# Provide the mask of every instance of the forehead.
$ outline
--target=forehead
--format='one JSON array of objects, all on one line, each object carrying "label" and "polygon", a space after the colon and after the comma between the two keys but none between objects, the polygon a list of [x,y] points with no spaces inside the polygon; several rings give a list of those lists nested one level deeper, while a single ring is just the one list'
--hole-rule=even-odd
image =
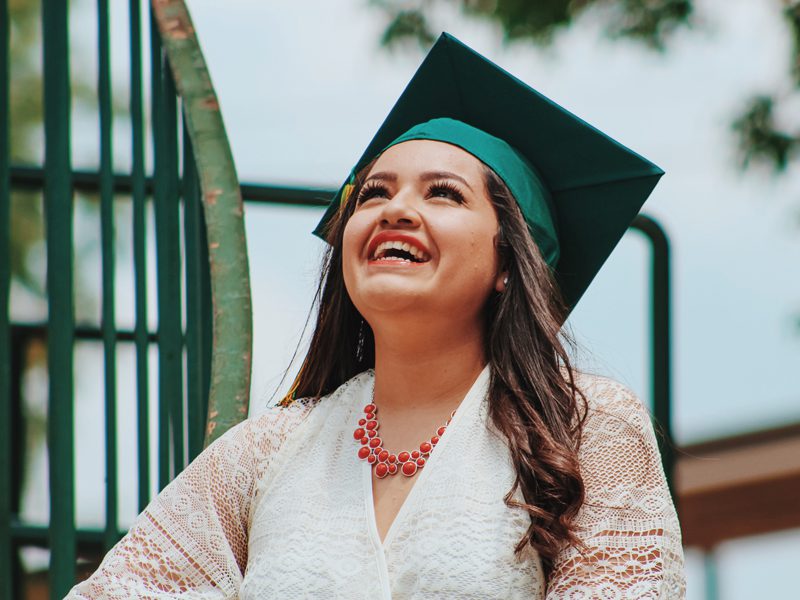
[{"label": "forehead", "polygon": [[474,156],[457,146],[444,142],[429,140],[410,140],[392,146],[382,153],[370,169],[370,173],[381,171],[395,171],[401,174],[412,174],[416,172],[439,170],[454,172],[471,182],[477,182],[482,180],[484,167],[482,162]]}]

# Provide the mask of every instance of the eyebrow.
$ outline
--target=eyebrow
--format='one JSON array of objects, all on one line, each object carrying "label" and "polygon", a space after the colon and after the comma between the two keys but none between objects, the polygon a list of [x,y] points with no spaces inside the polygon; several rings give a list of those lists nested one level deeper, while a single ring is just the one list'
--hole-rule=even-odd
[{"label": "eyebrow", "polygon": [[[421,181],[427,182],[440,179],[453,179],[458,181],[474,192],[473,188],[469,184],[464,178],[452,172],[446,171],[428,171],[423,173],[419,177]],[[365,183],[373,179],[385,181],[396,182],[398,178],[397,174],[393,172],[380,171],[371,175],[365,180]]]}]

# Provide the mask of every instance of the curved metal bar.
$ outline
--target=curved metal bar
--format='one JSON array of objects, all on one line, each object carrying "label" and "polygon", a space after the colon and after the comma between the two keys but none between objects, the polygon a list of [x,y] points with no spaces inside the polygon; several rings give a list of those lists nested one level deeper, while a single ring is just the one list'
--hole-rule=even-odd
[{"label": "curved metal bar", "polygon": [[153,12],[183,105],[185,117],[196,160],[207,228],[213,311],[213,352],[205,444],[209,444],[246,417],[248,412],[252,349],[252,312],[242,199],[233,159],[217,99],[188,10],[182,0],[152,0]]},{"label": "curved metal bar", "polygon": [[661,433],[658,437],[662,460],[670,489],[674,498],[673,472],[675,461],[675,447],[672,428],[671,359],[671,297],[670,274],[671,266],[669,240],[664,228],[652,217],[641,214],[634,220],[632,227],[644,234],[651,243],[652,251],[651,284],[651,299],[652,313],[650,317],[651,327],[651,386],[654,415]]}]

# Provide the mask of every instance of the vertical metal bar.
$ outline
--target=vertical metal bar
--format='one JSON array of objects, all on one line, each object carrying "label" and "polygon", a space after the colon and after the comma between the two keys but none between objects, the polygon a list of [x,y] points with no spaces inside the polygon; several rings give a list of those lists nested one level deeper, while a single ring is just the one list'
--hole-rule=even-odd
[{"label": "vertical metal bar", "polygon": [[187,321],[186,326],[188,448],[190,461],[203,450],[208,400],[211,345],[211,326],[212,322],[208,254],[198,176],[190,136],[184,126],[183,148],[184,152],[183,189],[186,268]]},{"label": "vertical metal bar", "polygon": [[163,332],[165,353],[164,363],[169,379],[165,384],[169,405],[173,460],[172,472],[174,476],[181,472],[186,465],[185,461],[184,408],[185,400],[183,390],[183,328],[181,274],[182,262],[180,239],[180,189],[178,149],[178,110],[177,93],[168,61],[164,53],[164,68],[162,72],[163,92],[162,98],[165,103],[165,130],[167,158],[166,193],[163,197],[162,228],[161,244],[165,247],[162,266],[159,270],[165,292],[160,296],[163,302],[163,313],[166,318],[165,327],[161,327],[162,321],[159,317],[159,329]]},{"label": "vertical metal bar", "polygon": [[663,229],[658,228],[659,235],[655,236],[653,250],[652,281],[651,285],[653,302],[652,329],[653,382],[654,414],[665,435],[661,438],[661,452],[668,484],[675,499],[675,493],[673,477],[675,458],[675,452],[672,425],[671,384],[671,342],[670,333],[671,329],[670,318],[670,257],[668,241]]},{"label": "vertical metal bar", "polygon": [[7,0],[0,0],[0,598],[12,598],[12,573],[13,555],[10,525],[12,512],[12,495],[11,396],[9,299],[11,274],[10,247],[10,176],[9,153],[10,149],[9,90],[9,17]]},{"label": "vertical metal bar", "polygon": [[704,578],[705,600],[719,600],[719,576],[715,550],[711,549],[705,551],[703,555]]},{"label": "vertical metal bar", "polygon": [[[23,377],[26,370],[26,356],[30,340],[23,330],[12,325],[10,329],[10,393],[11,415],[10,419],[11,437],[11,504],[10,511],[16,521],[20,510],[22,485],[24,476],[25,458],[25,451],[27,439],[22,408],[22,397]],[[20,543],[14,537],[12,532],[11,558],[12,562],[10,566],[12,573],[11,587],[12,591],[10,598],[17,598],[22,596],[22,583],[23,569],[19,551]]]},{"label": "vertical metal bar", "polygon": [[101,214],[102,278],[102,329],[104,352],[105,407],[106,523],[104,533],[104,545],[109,550],[118,540],[117,508],[118,504],[117,447],[116,424],[117,418],[116,395],[116,340],[114,274],[115,269],[114,228],[114,202],[112,150],[112,132],[113,122],[110,68],[109,13],[108,0],[98,0],[98,90],[100,137],[100,192]]},{"label": "vertical metal bar", "polygon": [[[153,180],[153,202],[156,224],[156,243],[158,248],[160,226],[159,222],[160,212],[159,207],[163,205],[164,187],[164,142],[163,138],[164,118],[164,109],[162,105],[162,52],[160,42],[154,30],[151,15],[150,24],[151,81],[151,127],[153,142],[154,161]],[[161,364],[162,347],[161,328],[162,316],[160,312],[162,288],[160,278],[161,261],[157,254],[156,259],[158,299],[157,304],[159,311],[158,321],[159,379],[158,416],[158,490],[162,489],[170,482],[170,451],[169,412],[162,386],[162,380],[166,375]]]},{"label": "vertical metal bar", "polygon": [[73,266],[73,200],[70,149],[70,91],[68,25],[68,2],[42,2],[43,33],[45,138],[45,174],[44,201],[47,242],[48,340],[49,391],[48,426],[50,499],[50,593],[52,598],[62,598],[73,584],[75,568],[73,385],[73,353],[74,317],[72,272]]},{"label": "vertical metal bar", "polygon": [[164,382],[169,405],[173,460],[172,472],[174,477],[185,468],[184,436],[183,351],[182,297],[181,289],[180,204],[178,152],[178,122],[177,93],[168,61],[164,53],[164,67],[162,71],[162,98],[165,108],[164,132],[166,144],[165,179],[165,193],[162,199],[162,232],[160,245],[164,246],[163,259],[159,272],[162,276],[159,285],[165,292],[159,296],[164,306],[159,308],[159,315],[164,314],[166,323],[163,328],[159,317],[159,330],[164,339],[164,366],[169,381]]},{"label": "vertical metal bar", "polygon": [[675,451],[672,426],[671,385],[671,317],[670,256],[669,241],[665,231],[655,220],[644,215],[639,215],[633,225],[646,235],[651,243],[652,250],[651,275],[651,358],[653,409],[654,415],[662,434],[658,438],[664,468],[672,496],[676,500],[673,478],[675,459]]},{"label": "vertical metal bar", "polygon": [[133,256],[135,279],[135,319],[134,336],[136,352],[138,457],[138,506],[140,511],[144,509],[150,498],[149,446],[148,339],[147,306],[146,222],[145,201],[144,134],[142,79],[142,45],[141,6],[139,0],[130,0],[129,10],[130,32],[130,105],[132,136],[132,190]]},{"label": "vertical metal bar", "polygon": [[[153,127],[155,168],[154,185],[154,202],[156,226],[156,253],[158,293],[159,380],[159,485],[162,489],[184,465],[183,440],[182,343],[179,224],[177,130],[177,106],[174,83],[163,53],[156,23],[151,21],[151,40],[153,72]],[[172,456],[172,471],[169,460]]]}]

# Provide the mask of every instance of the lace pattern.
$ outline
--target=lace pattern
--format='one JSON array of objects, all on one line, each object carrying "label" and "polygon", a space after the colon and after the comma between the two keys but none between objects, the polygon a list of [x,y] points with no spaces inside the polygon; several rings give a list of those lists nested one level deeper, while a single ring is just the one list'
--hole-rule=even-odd
[{"label": "lace pattern", "polygon": [[154,499],[137,519],[126,536],[109,552],[96,572],[70,592],[67,599],[143,600],[236,598],[247,563],[250,510],[256,484],[289,434],[310,412],[311,407],[303,403],[297,403],[289,408],[272,410],[258,417],[249,419],[234,427],[202,453]]},{"label": "lace pattern", "polygon": [[546,587],[537,554],[531,550],[518,562],[512,549],[527,528],[527,515],[507,507],[502,500],[514,477],[505,443],[486,426],[485,387],[478,389],[474,399],[451,425],[420,476],[383,545],[378,539],[371,510],[371,480],[363,477],[366,464],[356,459],[351,431],[366,397],[370,397],[373,375],[366,371],[318,403],[299,401],[286,408],[273,408],[238,425],[205,451],[148,506],[122,541],[109,552],[97,572],[70,592],[69,600],[263,598],[536,598],[543,600],[680,599],[684,597],[683,564],[679,525],[666,485],[648,412],[627,388],[608,378],[581,374],[578,381],[590,404],[580,457],[588,497],[577,518],[585,549],[564,548]]}]

